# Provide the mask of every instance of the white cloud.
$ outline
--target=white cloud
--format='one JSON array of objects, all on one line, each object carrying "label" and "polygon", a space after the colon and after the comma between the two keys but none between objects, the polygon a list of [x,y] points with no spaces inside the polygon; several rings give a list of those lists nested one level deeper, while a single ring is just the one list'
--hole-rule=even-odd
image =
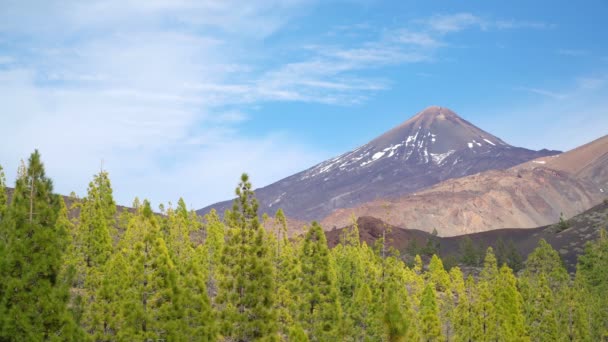
[{"label": "white cloud", "polygon": [[516,90],[521,90],[540,95],[548,97],[557,100],[562,100],[567,98],[568,96],[567,94],[559,93],[552,91],[544,89],[539,88],[527,87],[517,87]]},{"label": "white cloud", "polygon": [[575,57],[579,57],[588,55],[590,53],[586,50],[578,49],[560,49],[556,52],[561,55]]},{"label": "white cloud", "polygon": [[608,78],[604,75],[580,76],[572,80],[570,84],[555,92],[551,91],[549,95],[538,97],[535,101],[507,106],[478,109],[485,115],[479,115],[479,122],[480,126],[498,136],[502,137],[508,142],[517,146],[523,146],[536,149],[546,148],[566,151],[574,148],[606,135],[608,124]]},{"label": "white cloud", "polygon": [[458,14],[440,15],[435,15],[427,19],[421,20],[424,23],[432,30],[442,34],[460,31],[472,26],[484,26],[486,22],[479,17],[470,13],[456,13]]},{"label": "white cloud", "polygon": [[420,19],[416,22],[423,24],[432,31],[442,34],[457,32],[474,27],[484,30],[495,29],[501,30],[518,29],[531,29],[542,30],[555,28],[555,24],[533,21],[508,20],[494,19],[481,17],[471,13],[463,12],[464,13],[446,14],[435,15],[425,19]]},{"label": "white cloud", "polygon": [[[225,105],[259,101],[255,80],[249,81],[251,66],[238,59],[233,46],[264,37],[276,30],[303,4],[298,1],[265,1],[236,5],[228,2],[148,1],[96,1],[83,6],[81,2],[45,3],[23,1],[10,3],[0,14],[0,34],[29,37],[9,48],[20,54],[19,63],[0,69],[0,101],[3,105],[2,116],[3,142],[0,146],[0,162],[13,178],[20,158],[25,158],[36,148],[40,149],[49,174],[55,181],[57,191],[65,193],[75,190],[82,195],[92,175],[98,171],[101,161],[111,174],[118,202],[128,205],[134,196],[146,197],[157,203],[182,195],[196,207],[231,197],[240,172],[249,171],[256,185],[261,186],[309,166],[325,157],[324,152],[310,150],[291,138],[270,132],[254,139],[240,133],[238,126],[248,119],[247,109],[229,109]],[[14,59],[2,58],[3,64],[11,63]],[[278,95],[267,94],[267,99],[275,99]]]},{"label": "white cloud", "polygon": [[111,174],[118,202],[128,204],[136,194],[158,203],[182,195],[196,207],[230,197],[240,172],[250,171],[255,185],[262,186],[328,157],[328,153],[307,148],[285,135],[269,132],[255,139],[247,137],[239,127],[251,117],[250,109],[263,101],[293,101],[348,105],[361,103],[375,92],[390,88],[390,80],[359,76],[359,72],[386,66],[431,62],[446,35],[470,27],[484,27],[484,20],[467,13],[432,17],[423,28],[415,30],[401,27],[380,32],[363,25],[357,29],[366,31],[365,41],[347,45],[318,45],[313,49],[302,49],[279,62],[261,51],[267,38],[283,28],[312,2],[303,0],[214,1],[160,0],[108,0],[48,2],[26,0],[4,3],[0,16],[0,36],[20,38],[0,41],[0,48],[10,53],[0,57],[0,101],[2,108],[3,142],[0,146],[0,162],[13,177],[20,158],[26,158],[34,148],[39,148],[58,192],[67,193],[74,189],[82,195],[92,175],[98,171],[101,159]]}]

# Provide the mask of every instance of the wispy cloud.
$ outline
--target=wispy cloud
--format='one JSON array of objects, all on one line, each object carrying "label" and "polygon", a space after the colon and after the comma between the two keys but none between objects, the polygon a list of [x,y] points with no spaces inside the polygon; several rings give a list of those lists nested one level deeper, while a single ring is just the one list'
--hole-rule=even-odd
[{"label": "wispy cloud", "polygon": [[461,31],[472,26],[484,27],[486,22],[479,17],[470,13],[456,13],[458,14],[439,15],[435,15],[429,18],[420,20],[419,21],[425,24],[433,31],[443,34]]},{"label": "wispy cloud", "polygon": [[577,57],[585,56],[589,54],[589,51],[580,49],[559,49],[557,52],[558,54],[566,56]]},{"label": "wispy cloud", "polygon": [[552,91],[544,89],[539,88],[527,87],[517,87],[516,89],[548,97],[558,100],[562,100],[568,97],[568,95],[567,94],[559,93]]},{"label": "wispy cloud", "polygon": [[119,203],[127,204],[136,195],[147,197],[158,203],[182,194],[197,207],[232,196],[234,182],[242,170],[251,172],[257,185],[264,185],[320,161],[330,153],[304,146],[285,134],[270,132],[252,139],[239,128],[251,118],[252,107],[268,102],[297,102],[351,105],[362,103],[375,94],[391,87],[391,79],[369,76],[369,72],[385,67],[434,62],[438,53],[448,46],[449,35],[467,29],[508,28],[469,13],[433,16],[422,20],[423,24],[410,23],[376,30],[365,24],[344,30],[358,30],[357,41],[312,41],[308,49],[298,42],[289,56],[275,59],[273,49],[265,49],[267,39],[284,28],[305,9],[314,5],[314,1],[299,0],[215,1],[177,1],[109,0],[46,2],[25,0],[5,3],[0,14],[0,38],[13,37],[0,42],[0,97],[4,143],[0,145],[0,162],[10,172],[16,169],[19,158],[25,157],[35,148],[40,148],[58,190],[84,192],[90,176],[97,171],[101,159],[112,174]]},{"label": "wispy cloud", "polygon": [[471,13],[463,12],[464,13],[446,14],[435,15],[425,19],[419,19],[418,22],[427,26],[432,31],[442,34],[457,32],[474,27],[484,30],[495,29],[501,30],[520,29],[554,29],[556,25],[549,23],[532,21],[509,20],[485,18]]},{"label": "wispy cloud", "polygon": [[565,151],[582,145],[605,135],[608,124],[608,77],[604,75],[583,75],[570,79],[565,85],[555,90],[550,91],[520,87],[514,89],[528,91],[542,95],[533,100],[522,103],[515,102],[510,105],[497,108],[487,108],[481,109],[485,114],[480,124],[512,144],[536,149],[547,148]]}]

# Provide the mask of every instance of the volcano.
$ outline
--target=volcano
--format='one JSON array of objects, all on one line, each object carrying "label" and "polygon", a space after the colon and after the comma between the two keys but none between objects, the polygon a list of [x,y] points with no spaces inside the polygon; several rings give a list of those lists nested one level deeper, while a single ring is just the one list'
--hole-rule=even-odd
[{"label": "volcano", "polygon": [[[473,125],[446,107],[432,106],[422,111],[400,125],[360,147],[255,191],[260,204],[260,213],[274,214],[281,207],[287,216],[294,219],[307,221],[321,219],[337,209],[354,207],[362,203],[384,198],[394,198],[426,188],[448,179],[461,177],[493,169],[505,169],[536,158],[558,154],[559,151],[540,150],[536,151],[513,146]],[[200,215],[214,209],[221,213],[231,206],[232,201],[224,201],[199,210]]]}]

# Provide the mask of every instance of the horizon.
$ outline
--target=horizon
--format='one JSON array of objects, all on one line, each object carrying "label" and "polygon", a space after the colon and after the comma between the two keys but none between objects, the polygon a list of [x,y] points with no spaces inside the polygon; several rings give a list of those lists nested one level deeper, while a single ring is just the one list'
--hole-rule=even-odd
[{"label": "horizon", "polygon": [[3,116],[4,142],[0,148],[0,162],[12,187],[19,161],[38,147],[57,193],[85,195],[88,184],[101,165],[109,172],[117,203],[129,206],[135,196],[150,199],[154,206],[183,198],[192,210],[231,198],[241,172],[247,172],[258,189],[364,144],[432,105],[447,107],[472,124],[510,144],[531,149],[570,150],[605,135],[608,130],[608,46],[597,44],[607,32],[603,17],[608,11],[608,3],[589,1],[584,4],[541,2],[441,4],[379,3],[373,1],[323,2],[298,0],[293,2],[255,1],[243,7],[234,2],[137,2],[99,1],[86,4],[27,1],[0,4],[7,11],[0,11],[0,99],[6,107]]}]

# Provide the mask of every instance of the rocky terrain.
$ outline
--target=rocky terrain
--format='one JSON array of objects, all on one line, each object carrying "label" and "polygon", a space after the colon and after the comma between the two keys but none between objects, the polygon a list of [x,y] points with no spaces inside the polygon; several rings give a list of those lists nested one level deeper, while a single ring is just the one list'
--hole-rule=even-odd
[{"label": "rocky terrain", "polygon": [[[476,127],[447,108],[432,106],[374,140],[354,150],[321,163],[304,171],[257,190],[256,195],[260,203],[260,212],[273,215],[280,206],[292,220],[308,221],[321,219],[337,209],[348,208],[379,199],[396,198],[428,187],[449,179],[461,177],[489,170],[502,170],[539,157],[554,155],[560,152],[547,150],[535,151],[512,146],[500,139]],[[214,209],[221,213],[230,208],[232,201],[226,201],[198,210],[199,215]]]},{"label": "rocky terrain", "polygon": [[[502,229],[452,237],[433,237],[428,232],[412,229],[406,229],[388,224],[379,219],[371,217],[362,217],[357,220],[357,224],[361,241],[373,246],[377,239],[385,237],[387,244],[405,254],[413,241],[419,246],[424,246],[429,238],[436,239],[439,245],[439,252],[443,259],[449,256],[458,259],[463,239],[470,238],[474,244],[480,251],[484,251],[488,246],[496,247],[499,240],[506,242],[512,242],[524,259],[537,246],[540,239],[544,239],[558,251],[569,271],[574,272],[578,256],[583,253],[587,242],[595,240],[599,235],[600,229],[608,229],[608,201],[604,201],[598,205],[586,211],[567,220],[567,228],[562,231],[557,223],[529,229]],[[346,229],[350,229],[351,225],[345,228],[331,230],[326,232],[328,244],[332,247],[338,244]]]},{"label": "rocky terrain", "polygon": [[353,208],[337,210],[322,221],[322,225],[327,229],[346,226],[352,217],[370,216],[381,218],[391,225],[430,232],[435,228],[441,236],[454,236],[510,227],[517,228],[531,228],[550,224],[557,221],[562,213],[567,217],[572,217],[600,203],[605,199],[608,188],[608,135],[600,139],[558,156],[541,158],[504,170],[493,170],[457,179],[448,180],[428,189],[396,199],[375,200]]}]

